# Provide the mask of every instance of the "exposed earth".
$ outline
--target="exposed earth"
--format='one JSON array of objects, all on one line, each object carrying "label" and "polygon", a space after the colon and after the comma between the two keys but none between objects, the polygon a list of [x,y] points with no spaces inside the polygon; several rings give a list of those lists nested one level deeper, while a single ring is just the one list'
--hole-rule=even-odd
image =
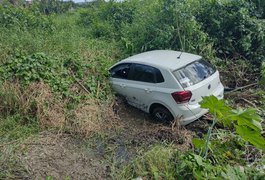
[{"label": "exposed earth", "polygon": [[119,100],[114,108],[120,122],[120,128],[108,132],[104,134],[96,134],[88,138],[84,138],[69,134],[57,132],[45,131],[36,136],[28,138],[24,143],[20,144],[16,151],[18,175],[15,179],[23,178],[24,179],[82,179],[112,179],[114,168],[118,168],[127,163],[138,154],[138,148],[147,148],[156,142],[167,141],[172,142],[179,149],[183,151],[190,149],[192,145],[191,141],[192,135],[205,133],[208,124],[207,120],[199,120],[183,128],[175,125],[162,125],[151,120],[147,114],[128,105]]}]

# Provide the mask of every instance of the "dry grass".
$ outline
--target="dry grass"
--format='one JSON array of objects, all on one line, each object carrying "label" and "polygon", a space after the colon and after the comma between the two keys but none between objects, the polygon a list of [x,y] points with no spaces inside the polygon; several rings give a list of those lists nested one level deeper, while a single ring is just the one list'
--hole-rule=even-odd
[{"label": "dry grass", "polygon": [[40,124],[42,127],[46,127],[46,126],[63,128],[64,122],[65,124],[65,119],[64,102],[61,100],[55,97],[55,96],[52,92],[49,86],[43,83],[33,83],[25,90],[29,92],[29,93],[32,92],[32,96],[34,99],[36,103],[36,114]]},{"label": "dry grass", "polygon": [[114,128],[119,128],[121,124],[118,120],[119,118],[114,114],[112,106],[112,103],[103,103],[103,104],[98,101],[94,99],[90,99],[84,101],[78,105],[70,115],[68,116],[66,125],[68,129],[71,129],[71,131],[79,134],[86,135],[86,136],[91,134],[92,133],[102,133]]},{"label": "dry grass", "polygon": [[108,129],[115,127],[118,123],[118,118],[114,113],[112,108],[113,104],[109,103],[103,103],[93,98],[88,99],[84,100],[77,105],[74,109],[70,111],[65,109],[66,102],[56,97],[52,92],[49,86],[41,82],[30,84],[27,88],[22,88],[20,84],[16,83],[4,82],[1,87],[0,102],[0,113],[6,115],[19,114],[23,117],[34,117],[38,119],[39,123],[42,128],[47,127],[55,127],[60,129],[58,130],[63,130],[67,129],[71,132],[86,135],[97,132],[102,132]]},{"label": "dry grass", "polygon": [[41,82],[33,83],[24,89],[19,83],[4,82],[1,87],[0,102],[0,111],[2,115],[6,115],[19,114],[23,117],[35,117],[38,119],[41,126],[53,126],[57,127],[62,125],[65,121],[63,104],[60,100],[56,99],[52,93],[49,86]]}]

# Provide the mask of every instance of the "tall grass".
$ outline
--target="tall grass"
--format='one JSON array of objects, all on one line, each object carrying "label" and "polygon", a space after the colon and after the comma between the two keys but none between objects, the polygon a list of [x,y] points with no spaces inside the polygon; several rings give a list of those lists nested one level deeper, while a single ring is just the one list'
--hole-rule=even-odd
[{"label": "tall grass", "polygon": [[[112,99],[112,93],[107,78],[108,68],[119,59],[124,56],[119,47],[119,43],[109,39],[95,39],[85,27],[78,25],[79,14],[75,12],[71,12],[63,14],[54,14],[49,16],[52,27],[51,31],[36,27],[32,29],[22,28],[18,28],[14,26],[0,28],[0,65],[1,83],[0,88],[5,91],[0,92],[0,110],[2,115],[5,115],[3,121],[10,116],[17,115],[25,119],[36,119],[39,128],[54,127],[75,133],[84,134],[92,133],[98,131],[107,127],[105,120],[113,120],[114,116],[112,112],[110,104]],[[42,66],[48,63],[49,65],[43,69]],[[37,70],[42,69],[43,73]],[[24,72],[28,78],[26,78]]]}]

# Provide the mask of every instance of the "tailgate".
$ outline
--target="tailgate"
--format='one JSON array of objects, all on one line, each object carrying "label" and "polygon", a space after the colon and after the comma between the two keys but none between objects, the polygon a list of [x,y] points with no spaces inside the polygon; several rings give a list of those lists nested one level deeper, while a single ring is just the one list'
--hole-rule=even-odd
[{"label": "tailgate", "polygon": [[196,104],[201,101],[203,96],[207,96],[214,95],[218,97],[219,99],[223,97],[223,86],[221,82],[220,83],[219,73],[211,64],[201,59],[196,61],[195,61],[173,72],[174,75],[181,85],[185,91],[189,91],[193,94],[189,102],[189,104]]},{"label": "tailgate", "polygon": [[223,86],[221,82],[220,83],[219,73],[217,70],[213,75],[204,80],[197,84],[185,88],[183,89],[188,90],[192,92],[192,96],[189,102],[189,104],[195,104],[199,103],[202,99],[203,96],[207,96],[214,95],[219,98],[222,98],[223,94]]}]

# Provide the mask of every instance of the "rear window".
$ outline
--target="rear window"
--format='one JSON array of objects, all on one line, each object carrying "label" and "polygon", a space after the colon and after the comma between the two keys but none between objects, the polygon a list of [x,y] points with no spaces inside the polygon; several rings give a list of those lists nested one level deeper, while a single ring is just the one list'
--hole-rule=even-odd
[{"label": "rear window", "polygon": [[198,60],[184,67],[173,72],[174,75],[178,80],[184,89],[185,88],[194,85],[202,81],[210,76],[215,73],[216,69],[209,63],[203,60]]}]

